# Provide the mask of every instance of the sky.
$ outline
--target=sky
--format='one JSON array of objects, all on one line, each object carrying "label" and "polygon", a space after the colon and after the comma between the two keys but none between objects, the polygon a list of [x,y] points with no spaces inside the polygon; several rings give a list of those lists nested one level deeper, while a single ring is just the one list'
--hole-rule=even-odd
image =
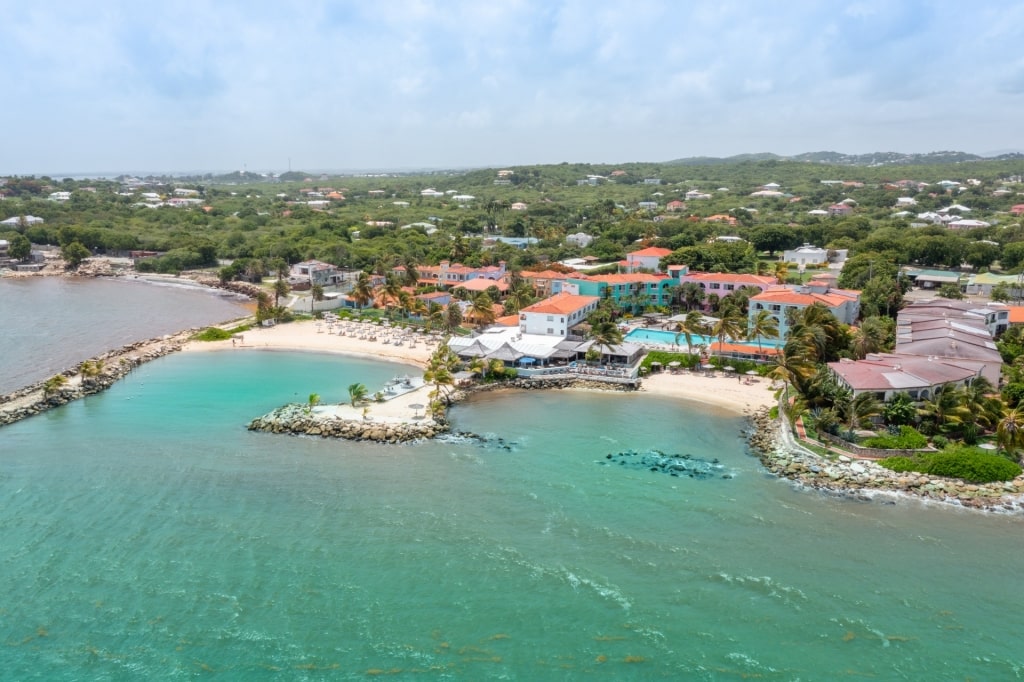
[{"label": "sky", "polygon": [[961,151],[983,154],[1024,148],[1024,3],[1014,0],[961,2],[902,0],[827,1],[577,0],[174,1],[162,3],[0,0],[0,175],[119,172],[344,170],[494,167],[567,162],[617,163],[764,152],[786,155],[825,150],[847,153]]}]

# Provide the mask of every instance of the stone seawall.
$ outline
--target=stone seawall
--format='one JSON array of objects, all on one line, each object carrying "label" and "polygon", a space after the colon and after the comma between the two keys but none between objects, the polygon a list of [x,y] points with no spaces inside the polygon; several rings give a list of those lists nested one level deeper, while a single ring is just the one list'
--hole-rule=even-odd
[{"label": "stone seawall", "polygon": [[[104,391],[137,367],[147,362],[180,350],[185,343],[199,329],[190,329],[174,335],[133,343],[97,356],[61,373],[69,382],[48,394],[45,387],[52,377],[40,381],[6,395],[0,397],[0,426],[10,424],[81,398]],[[91,377],[81,377],[82,366],[88,363],[102,362],[102,369],[98,375]]]},{"label": "stone seawall", "polygon": [[872,461],[840,456],[833,460],[811,452],[797,443],[783,420],[772,419],[765,409],[752,416],[753,429],[748,442],[765,467],[774,474],[809,488],[863,500],[904,496],[966,508],[994,512],[1024,515],[1024,474],[1011,481],[982,484],[973,484],[961,480],[910,473],[896,473]]},{"label": "stone seawall", "polygon": [[304,405],[292,403],[276,409],[266,415],[252,420],[247,426],[248,430],[291,435],[304,435],[358,441],[370,441],[393,444],[431,438],[449,430],[448,423],[429,419],[413,422],[376,422],[372,420],[355,420],[317,414]]}]

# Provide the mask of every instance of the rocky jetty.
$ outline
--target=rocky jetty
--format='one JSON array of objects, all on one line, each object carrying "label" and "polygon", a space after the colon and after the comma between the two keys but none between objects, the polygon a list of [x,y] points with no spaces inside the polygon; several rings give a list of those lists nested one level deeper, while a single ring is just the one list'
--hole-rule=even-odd
[{"label": "rocky jetty", "polygon": [[265,415],[252,420],[247,426],[249,430],[280,434],[313,436],[358,441],[369,441],[393,444],[431,438],[448,431],[449,425],[441,420],[425,419],[419,421],[387,422],[382,421],[345,419],[332,415],[318,414],[305,405],[293,403],[280,407]]},{"label": "rocky jetty", "polygon": [[767,469],[774,474],[808,488],[861,500],[880,500],[892,502],[901,496],[985,511],[1024,515],[1024,474],[1009,482],[975,484],[961,480],[910,473],[898,473],[887,469],[870,460],[855,459],[844,455],[827,458],[807,450],[797,443],[782,420],[771,419],[766,409],[752,415],[753,428],[749,438],[749,445]]},{"label": "rocky jetty", "polygon": [[[52,377],[35,383],[6,395],[0,396],[0,426],[10,424],[84,397],[102,392],[142,364],[180,350],[189,337],[198,330],[191,329],[174,335],[129,344],[90,359],[59,374],[67,379],[64,385],[47,390]],[[90,365],[100,368],[95,376],[83,375],[83,368]]]},{"label": "rocky jetty", "polygon": [[686,477],[696,479],[722,478],[727,479],[733,478],[732,474],[726,472],[724,466],[716,459],[709,460],[687,454],[668,454],[658,450],[639,451],[630,450],[623,452],[607,454],[604,460],[598,460],[598,464],[616,466],[636,470],[646,470],[669,475],[673,477]]}]

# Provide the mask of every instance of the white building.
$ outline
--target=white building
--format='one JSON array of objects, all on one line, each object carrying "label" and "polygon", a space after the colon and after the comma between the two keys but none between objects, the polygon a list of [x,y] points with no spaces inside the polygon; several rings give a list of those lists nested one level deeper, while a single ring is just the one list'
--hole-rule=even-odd
[{"label": "white building", "polygon": [[519,328],[522,333],[566,337],[571,329],[585,320],[588,315],[596,309],[600,300],[598,296],[584,296],[567,293],[560,293],[522,309],[519,316]]}]

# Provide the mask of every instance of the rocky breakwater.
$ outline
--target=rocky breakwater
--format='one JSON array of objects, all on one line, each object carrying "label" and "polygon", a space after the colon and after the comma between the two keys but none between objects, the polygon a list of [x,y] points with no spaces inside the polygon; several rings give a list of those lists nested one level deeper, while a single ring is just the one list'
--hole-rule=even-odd
[{"label": "rocky breakwater", "polygon": [[870,460],[858,460],[842,454],[828,459],[804,448],[795,441],[782,421],[771,418],[765,409],[752,415],[753,427],[749,440],[751,448],[770,472],[809,488],[866,501],[871,500],[894,501],[900,497],[913,498],[965,508],[994,512],[1024,515],[1024,474],[1011,481],[977,484],[961,480],[910,473],[896,473]]},{"label": "rocky breakwater", "polygon": [[128,344],[90,359],[53,377],[35,383],[11,393],[0,397],[0,426],[16,422],[89,395],[97,394],[107,389],[134,369],[142,364],[180,350],[189,337],[198,330],[191,329],[175,335]]},{"label": "rocky breakwater", "polygon": [[372,419],[345,419],[332,414],[327,414],[302,404],[287,404],[249,422],[248,430],[291,435],[304,435],[358,441],[369,441],[392,444],[432,438],[449,430],[447,422],[432,419],[383,421],[376,421]]}]

